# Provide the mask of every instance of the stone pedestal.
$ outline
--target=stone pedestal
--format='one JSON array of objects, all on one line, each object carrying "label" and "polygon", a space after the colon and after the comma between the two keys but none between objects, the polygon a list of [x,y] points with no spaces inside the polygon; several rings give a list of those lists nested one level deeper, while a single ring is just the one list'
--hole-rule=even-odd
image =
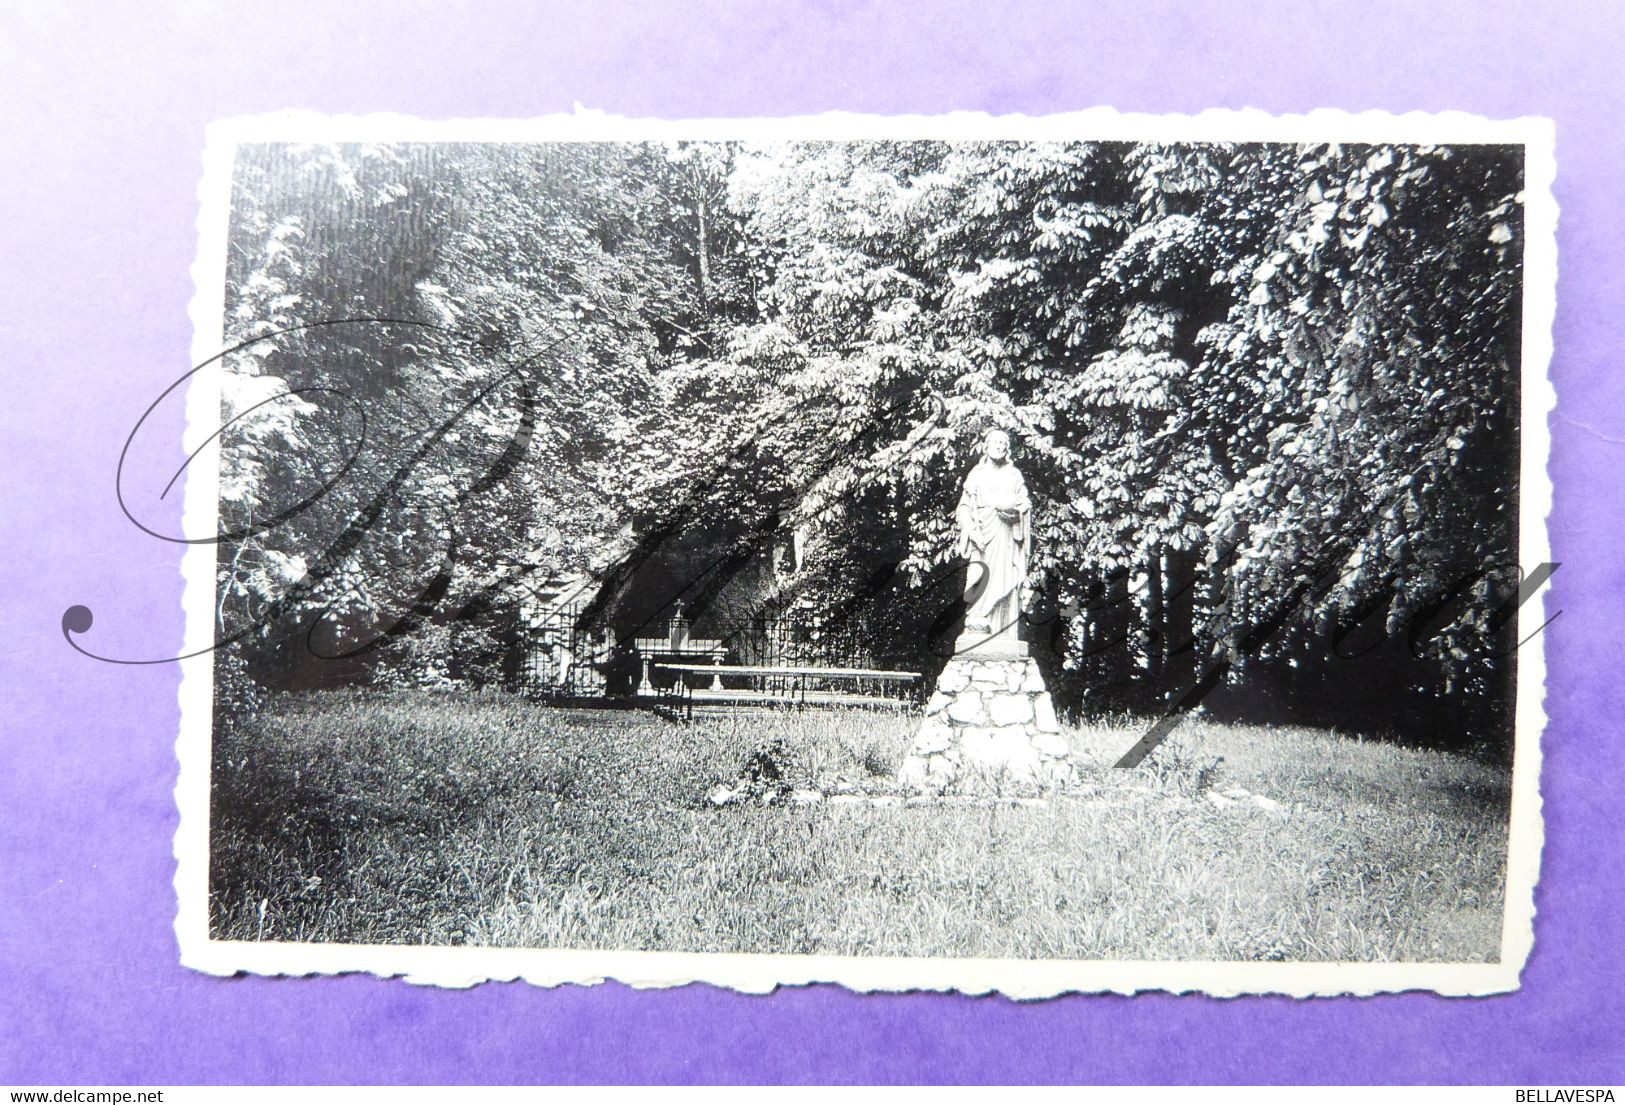
[{"label": "stone pedestal", "polygon": [[1035,661],[1026,655],[1025,647],[1012,643],[984,650],[974,647],[956,654],[944,669],[926,709],[926,715],[898,775],[905,787],[939,792],[950,787],[962,790],[1031,789],[1064,785],[1072,780],[1073,771],[1050,697]]}]

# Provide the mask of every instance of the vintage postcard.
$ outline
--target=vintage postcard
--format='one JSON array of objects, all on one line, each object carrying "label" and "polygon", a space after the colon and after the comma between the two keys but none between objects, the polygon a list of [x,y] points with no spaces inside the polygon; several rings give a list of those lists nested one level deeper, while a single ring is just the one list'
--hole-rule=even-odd
[{"label": "vintage postcard", "polygon": [[1535,936],[1546,547],[1548,373],[1556,266],[1551,124],[1442,114],[944,116],[654,122],[584,112],[521,122],[284,114],[220,122],[209,132],[201,194],[193,371],[168,399],[187,402],[187,592],[176,882],[183,963],[217,974],[370,972],[448,986],[494,979],[663,986],[699,981],[751,991],[807,982],[1043,997],[1072,991],[1349,994],[1418,989],[1465,996],[1515,989]]}]

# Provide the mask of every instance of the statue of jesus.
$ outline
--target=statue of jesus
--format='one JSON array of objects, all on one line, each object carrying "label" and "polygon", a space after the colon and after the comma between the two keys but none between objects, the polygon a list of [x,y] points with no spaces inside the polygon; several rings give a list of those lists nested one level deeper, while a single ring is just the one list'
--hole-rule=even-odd
[{"label": "statue of jesus", "polygon": [[956,551],[971,562],[966,581],[967,622],[956,651],[981,644],[986,649],[1025,651],[1016,638],[1031,547],[1031,504],[1023,478],[1010,459],[1010,440],[1003,431],[993,430],[985,436],[982,458],[967,476],[955,516],[958,532]]}]

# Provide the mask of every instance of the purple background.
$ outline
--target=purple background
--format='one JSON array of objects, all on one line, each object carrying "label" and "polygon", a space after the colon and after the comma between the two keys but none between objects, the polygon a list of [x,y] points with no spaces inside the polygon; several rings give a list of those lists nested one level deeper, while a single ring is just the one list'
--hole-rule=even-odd
[{"label": "purple background", "polygon": [[[0,684],[0,1082],[85,1083],[702,1080],[879,1080],[1189,1082],[1625,1081],[1621,814],[1625,811],[1624,703],[1613,670],[1621,614],[1625,381],[1612,359],[1625,340],[1622,233],[1625,24],[1620,4],[1292,2],[1028,4],[701,4],[421,4],[392,0],[352,5],[8,5],[0,18],[0,399]],[[163,387],[187,369],[200,154],[208,119],[289,107],[449,116],[524,116],[569,109],[574,101],[620,113],[673,117],[973,109],[1040,114],[1103,104],[1152,113],[1219,107],[1467,110],[1497,117],[1544,113],[1557,119],[1561,219],[1553,439],[1555,581],[1544,780],[1547,837],[1535,951],[1520,994],[1476,1001],[1412,995],[1333,1000],[1075,997],[1035,1004],[940,995],[858,996],[825,986],[751,998],[700,986],[665,992],[494,985],[453,993],[367,978],[215,980],[180,969],[171,927],[177,670],[93,664],[70,651],[56,630],[63,609],[82,602],[98,615],[86,644],[117,655],[173,655],[181,636],[179,548],[144,537],[122,518],[112,494],[114,465],[128,427]],[[157,425],[159,471],[180,462],[178,409]],[[152,514],[179,525],[177,503]]]}]

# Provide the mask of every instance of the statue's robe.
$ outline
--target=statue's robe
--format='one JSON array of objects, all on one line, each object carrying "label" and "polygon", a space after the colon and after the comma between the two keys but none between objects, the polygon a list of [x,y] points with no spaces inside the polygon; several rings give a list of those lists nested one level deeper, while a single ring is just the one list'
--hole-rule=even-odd
[{"label": "statue's robe", "polygon": [[[968,627],[995,635],[1016,624],[1020,616],[1021,590],[1026,581],[1030,548],[1030,499],[1022,476],[1012,462],[995,463],[985,457],[968,474],[956,512],[960,553],[974,563],[967,575]],[[1015,520],[1009,521],[999,515],[1000,510],[1015,512]],[[983,566],[979,574],[975,562]]]}]

